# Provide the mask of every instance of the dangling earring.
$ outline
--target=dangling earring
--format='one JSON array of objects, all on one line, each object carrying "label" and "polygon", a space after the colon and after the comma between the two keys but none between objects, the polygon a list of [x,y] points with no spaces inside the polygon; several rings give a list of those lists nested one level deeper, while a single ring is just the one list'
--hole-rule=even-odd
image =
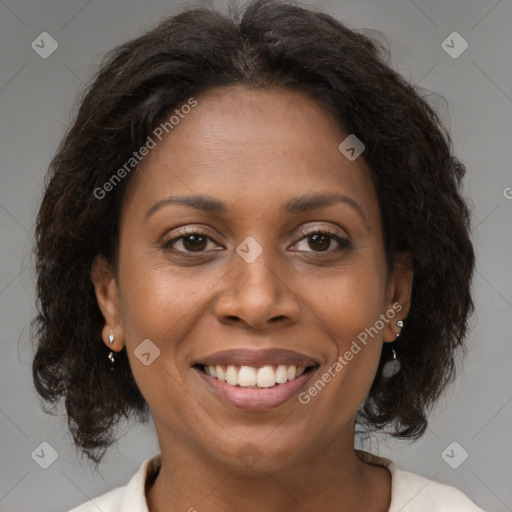
[{"label": "dangling earring", "polygon": [[[111,350],[110,354],[109,352],[108,359],[110,360],[112,367],[111,365],[111,370],[115,369],[113,367],[113,366],[115,362],[115,356],[114,351]],[[109,336],[109,340],[111,347],[112,347],[114,340],[114,335],[113,330],[111,330]]]},{"label": "dangling earring", "polygon": [[[382,373],[385,378],[389,378],[397,374],[400,370],[401,364],[399,360],[397,359],[396,352],[394,348],[392,348],[392,355],[393,355],[392,359],[386,362],[382,369]],[[397,325],[401,330],[403,326],[403,321],[397,321]],[[400,331],[395,335],[397,339],[400,335]]]}]

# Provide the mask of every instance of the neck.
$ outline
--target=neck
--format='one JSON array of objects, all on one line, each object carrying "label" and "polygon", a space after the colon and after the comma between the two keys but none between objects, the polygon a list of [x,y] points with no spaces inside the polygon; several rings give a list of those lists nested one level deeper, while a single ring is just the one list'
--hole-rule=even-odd
[{"label": "neck", "polygon": [[197,450],[178,439],[168,443],[161,443],[162,465],[157,478],[147,492],[148,507],[150,512],[169,512],[180,510],[192,512],[206,510],[210,512],[254,512],[263,510],[270,512],[316,510],[326,509],[353,512],[364,510],[368,512],[387,512],[391,499],[391,475],[386,468],[368,464],[359,459],[353,448],[353,433],[351,438],[340,438],[321,449],[315,447],[297,458],[290,458],[277,465],[266,465],[264,457],[252,467],[242,467],[229,464]]}]

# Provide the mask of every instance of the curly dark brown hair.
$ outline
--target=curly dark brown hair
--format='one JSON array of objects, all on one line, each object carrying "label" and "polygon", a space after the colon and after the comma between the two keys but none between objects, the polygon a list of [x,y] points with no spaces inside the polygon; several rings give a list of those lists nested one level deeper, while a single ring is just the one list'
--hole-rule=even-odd
[{"label": "curly dark brown hair", "polygon": [[388,266],[397,251],[410,252],[414,274],[411,307],[398,344],[402,370],[387,380],[381,369],[390,356],[390,343],[384,343],[379,368],[369,393],[356,418],[366,433],[389,426],[393,437],[418,439],[426,429],[428,412],[455,375],[457,355],[464,355],[469,316],[473,309],[470,287],[475,258],[470,238],[470,214],[460,190],[465,168],[452,154],[450,137],[422,90],[409,83],[388,65],[385,48],[361,31],[353,31],[329,15],[299,5],[267,0],[250,2],[241,12],[235,9],[225,14],[206,7],[191,8],[163,20],[153,30],[113,50],[106,58],[88,89],[83,93],[77,115],[50,166],[36,227],[36,254],[38,313],[32,324],[36,350],[33,366],[34,385],[51,412],[63,397],[74,444],[97,464],[115,439],[114,428],[121,418],[148,419],[149,408],[134,380],[125,350],[120,352],[115,371],[109,371],[108,350],[100,338],[104,320],[98,306],[90,275],[93,258],[100,253],[115,267],[120,209],[123,195],[136,169],[101,200],[93,192],[102,187],[170,112],[187,99],[214,87],[238,84],[253,88],[280,87],[301,90],[329,109],[344,131],[355,134],[366,146],[363,157],[370,168],[380,204]]}]

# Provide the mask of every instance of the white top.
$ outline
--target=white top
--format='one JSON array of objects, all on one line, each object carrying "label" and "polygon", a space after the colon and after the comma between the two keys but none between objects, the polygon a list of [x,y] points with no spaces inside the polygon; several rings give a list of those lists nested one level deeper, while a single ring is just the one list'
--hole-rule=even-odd
[{"label": "white top", "polygon": [[[420,475],[400,469],[393,461],[360,450],[356,450],[360,458],[370,463],[386,467],[392,475],[391,504],[388,512],[485,512],[475,504],[459,490],[453,487],[430,480]],[[73,509],[69,512],[120,512],[149,512],[145,497],[145,487],[147,477],[154,477],[161,464],[161,455],[157,454],[145,460],[126,486],[114,489]]]}]

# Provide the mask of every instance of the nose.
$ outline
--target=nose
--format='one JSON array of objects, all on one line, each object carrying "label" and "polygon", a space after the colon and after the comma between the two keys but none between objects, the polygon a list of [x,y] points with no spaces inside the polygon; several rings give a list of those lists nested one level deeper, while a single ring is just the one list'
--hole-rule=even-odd
[{"label": "nose", "polygon": [[266,251],[264,251],[255,261],[248,263],[237,255],[234,268],[223,278],[224,286],[217,299],[214,308],[216,318],[223,323],[244,325],[258,330],[280,326],[289,325],[298,321],[300,316],[300,302],[286,279],[286,274],[273,262],[265,256]]}]

